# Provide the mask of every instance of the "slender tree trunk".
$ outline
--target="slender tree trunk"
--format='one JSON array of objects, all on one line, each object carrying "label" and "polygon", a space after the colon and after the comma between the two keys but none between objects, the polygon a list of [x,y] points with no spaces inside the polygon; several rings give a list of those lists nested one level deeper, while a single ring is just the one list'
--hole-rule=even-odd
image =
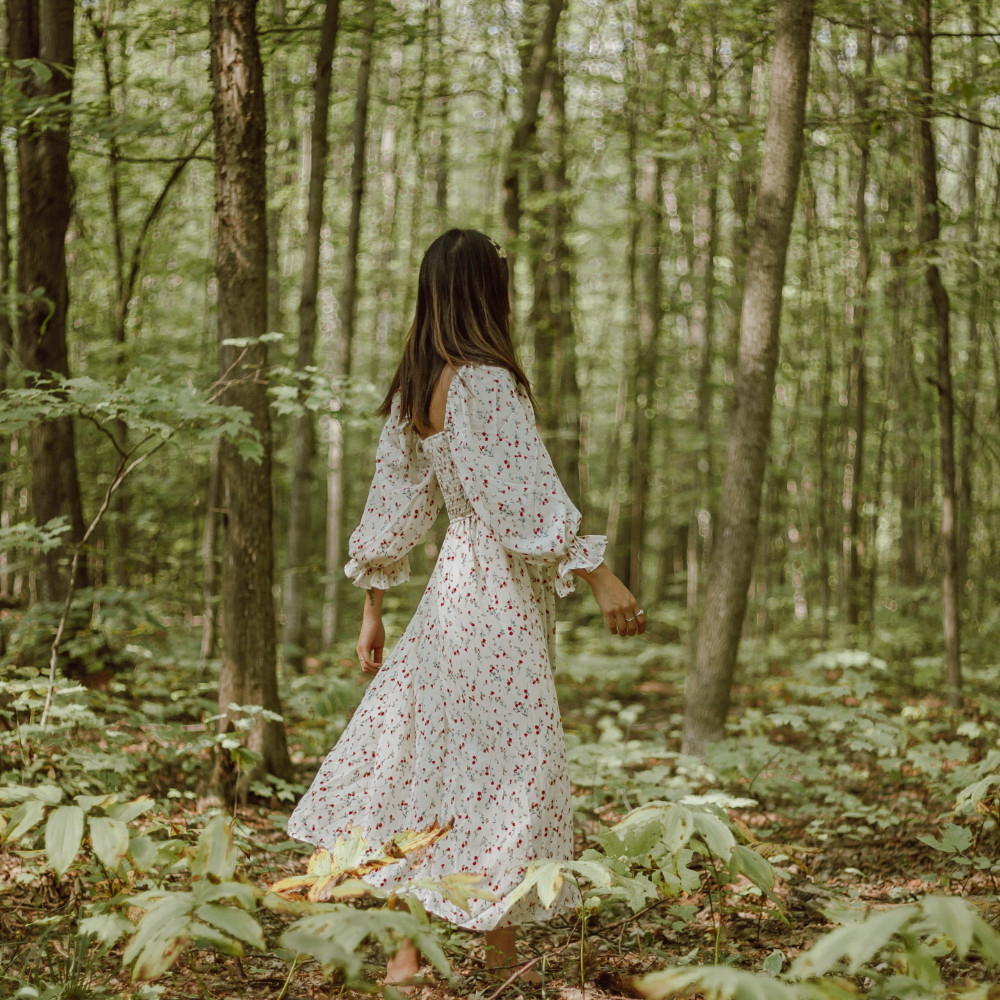
[{"label": "slender tree trunk", "polygon": [[[632,473],[629,531],[628,585],[634,593],[641,593],[640,558],[646,539],[646,517],[652,469],[650,459],[652,451],[653,423],[656,407],[656,379],[659,338],[663,317],[661,268],[663,255],[663,200],[664,158],[651,156],[645,162],[640,180],[641,188],[639,201],[644,218],[644,244],[639,277],[641,286],[638,315],[638,332],[636,364],[636,400],[630,461]],[[658,120],[653,130],[660,130]]]},{"label": "slender tree trunk", "polygon": [[[66,327],[68,301],[65,242],[71,210],[72,184],[68,165],[72,76],[74,64],[74,0],[9,0],[10,60],[38,60],[51,66],[51,77],[45,81],[28,69],[17,69],[14,81],[25,100],[44,102],[45,110],[22,128],[17,141],[18,181],[17,342],[20,361],[29,383],[45,384],[50,374],[69,375]],[[84,530],[72,419],[61,418],[40,422],[31,431],[32,502],[38,526],[63,516],[70,527],[62,544],[43,555],[37,595],[44,601],[61,600],[69,583],[67,565],[68,544],[81,540]]]},{"label": "slender tree trunk", "polygon": [[940,224],[936,146],[933,130],[933,106],[932,17],[931,0],[920,0],[919,14],[920,78],[919,112],[920,168],[922,185],[920,210],[918,214],[920,242],[931,257],[925,272],[937,329],[937,387],[939,406],[941,466],[941,518],[940,537],[942,568],[943,619],[948,697],[951,706],[960,705],[962,684],[960,654],[960,593],[958,540],[956,528],[956,485],[952,375],[950,337],[950,301],[938,267],[933,258],[940,235]]},{"label": "slender tree trunk", "polygon": [[[221,619],[222,665],[219,690],[220,732],[235,728],[230,706],[259,706],[270,712],[280,713],[276,673],[276,633],[273,597],[273,564],[270,424],[266,382],[267,348],[259,339],[267,332],[267,233],[264,81],[255,21],[255,0],[212,0],[210,11],[210,58],[213,93],[217,235],[218,329],[222,404],[244,407],[249,413],[263,449],[259,462],[242,458],[234,443],[224,439],[219,450],[222,522],[222,596]],[[249,737],[249,747],[261,754],[260,771],[288,778],[291,769],[283,722],[258,717]],[[228,752],[220,747],[216,754],[214,785],[225,802],[245,795],[250,774],[236,772]],[[243,348],[226,341],[248,339]]]},{"label": "slender tree trunk", "polygon": [[736,401],[724,475],[717,542],[710,568],[704,609],[699,623],[697,651],[687,688],[684,739],[687,752],[698,754],[723,735],[756,545],[762,486],[769,444],[775,370],[778,356],[781,301],[787,252],[804,143],[803,128],[807,89],[813,7],[812,0],[776,0],[775,45],[762,170],[749,255],[736,380]]},{"label": "slender tree trunk", "polygon": [[848,525],[850,550],[847,593],[847,620],[850,625],[859,625],[864,604],[862,591],[864,582],[861,530],[861,513],[863,505],[863,478],[865,462],[865,440],[867,409],[867,387],[866,328],[870,259],[866,196],[868,185],[871,128],[869,120],[870,83],[873,67],[873,27],[869,20],[865,30],[864,53],[864,77],[857,89],[856,111],[859,117],[859,167],[854,202],[854,236],[857,246],[856,287],[851,301],[853,341],[852,372],[855,389],[855,415],[853,441],[849,444],[847,459],[852,468]]},{"label": "slender tree trunk", "polygon": [[582,494],[580,413],[581,407],[577,370],[576,331],[574,322],[576,261],[568,239],[573,223],[572,191],[569,179],[569,121],[567,115],[564,69],[556,58],[553,62],[551,78],[551,93],[556,121],[556,156],[550,182],[554,203],[552,207],[552,254],[556,265],[551,275],[553,310],[553,320],[555,327],[555,381],[560,402],[555,430],[560,475],[566,487],[586,518],[587,498]]},{"label": "slender tree trunk", "polygon": [[[338,382],[346,382],[351,373],[352,348],[357,308],[357,282],[361,216],[364,188],[370,76],[373,54],[376,8],[375,0],[366,0],[363,14],[361,47],[352,133],[353,155],[350,183],[351,204],[344,257],[345,267],[338,309],[340,322],[335,361],[335,375]],[[332,413],[329,423],[327,478],[327,548],[325,598],[323,612],[323,647],[329,649],[334,640],[338,624],[339,603],[336,596],[343,578],[344,550],[343,540],[345,478],[343,465],[344,451],[343,423]]]},{"label": "slender tree trunk", "polygon": [[[715,258],[718,252],[719,232],[718,190],[719,184],[719,150],[715,138],[710,136],[705,167],[706,185],[705,226],[703,260],[703,291],[704,305],[700,323],[701,339],[697,373],[698,401],[696,419],[697,445],[692,451],[692,495],[689,511],[687,549],[687,589],[686,594],[690,655],[694,659],[700,572],[704,560],[711,555],[711,516],[707,484],[712,481],[711,413],[712,397],[711,377],[714,358],[715,299],[716,293]],[[711,114],[715,114],[718,106],[718,68],[716,62],[716,31],[713,13],[705,46],[706,69],[709,87],[708,104]]]},{"label": "slender tree trunk", "polygon": [[[980,267],[974,253],[968,263],[968,279],[969,297],[966,320],[968,342],[966,372],[965,406],[961,421],[961,439],[958,508],[958,546],[959,590],[970,577],[968,569],[971,527],[973,514],[973,476],[975,467],[977,400],[981,381],[982,349],[979,329],[982,304]],[[979,107],[973,103],[966,127],[966,144],[963,181],[965,200],[967,239],[970,246],[975,247],[979,240],[979,215],[978,178],[981,153]],[[979,72],[980,39],[976,37],[981,29],[979,0],[970,0],[970,78],[975,79]],[[975,589],[981,592],[983,586],[977,582]]]},{"label": "slender tree trunk", "polygon": [[[321,32],[314,87],[313,113],[311,127],[307,214],[301,291],[298,317],[299,329],[296,362],[296,371],[303,373],[315,364],[320,257],[324,211],[325,178],[328,158],[328,129],[332,64],[339,24],[340,0],[327,0]],[[293,419],[293,452],[291,485],[289,499],[287,549],[284,594],[284,623],[282,640],[285,660],[296,671],[303,670],[306,644],[306,605],[308,580],[321,566],[313,535],[312,513],[315,476],[316,432],[314,413],[305,406],[305,389],[298,396],[303,411]]]},{"label": "slender tree trunk", "polygon": [[540,103],[546,77],[554,51],[557,27],[564,7],[564,0],[548,0],[545,19],[539,38],[532,51],[523,78],[522,108],[508,149],[503,172],[503,213],[508,256],[511,269],[511,286],[513,298],[514,264],[521,221],[520,175],[528,149],[537,127]]},{"label": "slender tree trunk", "polygon": [[806,195],[804,207],[807,253],[802,260],[806,274],[803,278],[803,288],[810,277],[819,287],[821,340],[823,354],[819,394],[819,420],[817,428],[818,473],[817,477],[816,536],[817,570],[819,579],[821,618],[821,638],[824,643],[828,639],[831,598],[830,523],[830,503],[829,436],[833,373],[833,356],[828,298],[826,294],[827,280],[817,230],[817,192],[812,180],[808,156],[804,156],[802,166],[802,172]]},{"label": "slender tree trunk", "polygon": [[[0,393],[6,390],[8,382],[8,371],[14,348],[14,337],[11,319],[11,302],[10,291],[11,269],[8,168],[6,151],[0,146]],[[14,445],[13,436],[0,435],[0,528],[7,528],[13,523],[12,510],[13,489],[8,489],[7,476],[10,466],[11,450]],[[6,597],[10,594],[12,581],[10,570],[12,553],[7,548],[0,550],[0,597]],[[0,24],[0,52],[6,57],[8,50],[5,22]],[[7,75],[4,67],[0,66],[0,87],[6,87]],[[0,131],[6,123],[0,117]]]},{"label": "slender tree trunk", "polygon": [[213,441],[210,455],[206,496],[206,509],[203,527],[202,548],[204,625],[202,633],[201,656],[203,661],[217,656],[219,636],[218,616],[218,546],[220,515],[220,498],[221,490],[219,460],[221,437]]}]

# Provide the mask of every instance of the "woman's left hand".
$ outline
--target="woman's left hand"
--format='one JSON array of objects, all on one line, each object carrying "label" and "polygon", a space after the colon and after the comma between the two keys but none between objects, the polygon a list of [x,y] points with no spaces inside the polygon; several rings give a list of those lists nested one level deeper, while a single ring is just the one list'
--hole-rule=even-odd
[{"label": "woman's left hand", "polygon": [[365,673],[376,674],[380,668],[385,644],[385,630],[382,622],[381,615],[366,613],[362,623],[356,651],[360,662],[361,668]]}]

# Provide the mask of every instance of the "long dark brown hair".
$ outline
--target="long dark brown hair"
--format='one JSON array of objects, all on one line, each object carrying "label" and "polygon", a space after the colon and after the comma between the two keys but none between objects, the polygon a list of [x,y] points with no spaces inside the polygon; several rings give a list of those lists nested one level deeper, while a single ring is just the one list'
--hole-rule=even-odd
[{"label": "long dark brown hair", "polygon": [[420,267],[415,317],[404,347],[402,358],[379,412],[388,417],[395,394],[400,392],[401,416],[423,429],[430,425],[430,405],[435,385],[445,365],[481,364],[506,367],[531,398],[530,385],[516,358],[510,330],[509,274],[506,258],[498,244],[477,230],[450,229],[437,238],[426,250]]}]

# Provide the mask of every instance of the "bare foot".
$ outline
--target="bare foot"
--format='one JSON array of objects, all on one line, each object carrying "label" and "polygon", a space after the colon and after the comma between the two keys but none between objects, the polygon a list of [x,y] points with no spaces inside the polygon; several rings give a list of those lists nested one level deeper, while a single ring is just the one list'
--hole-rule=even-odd
[{"label": "bare foot", "polygon": [[[512,929],[488,931],[485,936],[486,968],[494,978],[502,982],[513,976],[525,963],[519,963],[516,950],[516,932]],[[516,982],[526,985],[537,985],[541,983],[541,978],[534,967],[516,976]]]},{"label": "bare foot", "polygon": [[385,977],[383,981],[385,985],[396,985],[407,984],[417,975],[419,968],[419,958],[417,950],[408,940],[404,940],[399,949],[387,964]]}]

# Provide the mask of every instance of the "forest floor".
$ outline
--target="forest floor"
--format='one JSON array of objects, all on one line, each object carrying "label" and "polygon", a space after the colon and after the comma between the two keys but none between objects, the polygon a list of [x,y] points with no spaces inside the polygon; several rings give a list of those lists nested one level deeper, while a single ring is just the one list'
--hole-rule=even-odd
[{"label": "forest floor", "polygon": [[[602,902],[586,920],[562,918],[525,928],[519,943],[522,959],[535,959],[540,985],[513,982],[501,995],[568,1000],[602,1000],[641,996],[636,980],[665,966],[720,963],[756,971],[777,959],[785,967],[848,910],[863,913],[900,906],[932,892],[963,896],[995,925],[1000,917],[997,778],[964,812],[954,807],[968,785],[1000,772],[989,755],[999,749],[997,671],[990,655],[968,674],[971,696],[962,711],[951,711],[940,701],[936,658],[915,655],[896,634],[904,653],[884,659],[885,650],[835,649],[811,639],[745,641],[730,738],[711,752],[707,766],[680,755],[682,646],[669,628],[628,649],[606,639],[580,641],[569,626],[561,634],[562,656],[557,674],[574,786],[578,854],[594,844],[592,836],[646,801],[718,801],[748,844],[770,859],[780,874],[770,900],[745,879],[702,868],[701,888],[633,910],[621,902]],[[232,957],[190,947],[156,983],[136,986],[122,963],[123,941],[101,957],[74,933],[75,919],[94,896],[111,895],[110,881],[78,865],[59,877],[37,864],[40,852],[0,843],[0,995],[36,1000],[126,995],[140,1000],[255,997],[294,1000],[367,996],[324,977],[316,962],[294,963],[281,948]],[[78,722],[58,740],[20,739],[11,767],[0,765],[0,785],[55,780],[90,795],[109,789],[152,796],[157,806],[143,821],[182,837],[202,827],[215,805],[203,795],[212,748],[213,679],[162,649],[130,679],[84,694]],[[237,814],[242,877],[261,888],[304,871],[307,855],[283,833],[286,816],[349,715],[361,692],[347,655],[288,681],[285,704],[297,783],[272,782]],[[430,1000],[498,997],[501,984],[485,977],[481,937],[438,924],[454,977],[450,982],[430,971],[408,995]],[[942,959],[946,983],[982,982],[983,969],[977,962]],[[267,941],[276,941],[288,919],[259,909]],[[365,974],[377,982],[386,957],[374,945],[366,956]]]}]

